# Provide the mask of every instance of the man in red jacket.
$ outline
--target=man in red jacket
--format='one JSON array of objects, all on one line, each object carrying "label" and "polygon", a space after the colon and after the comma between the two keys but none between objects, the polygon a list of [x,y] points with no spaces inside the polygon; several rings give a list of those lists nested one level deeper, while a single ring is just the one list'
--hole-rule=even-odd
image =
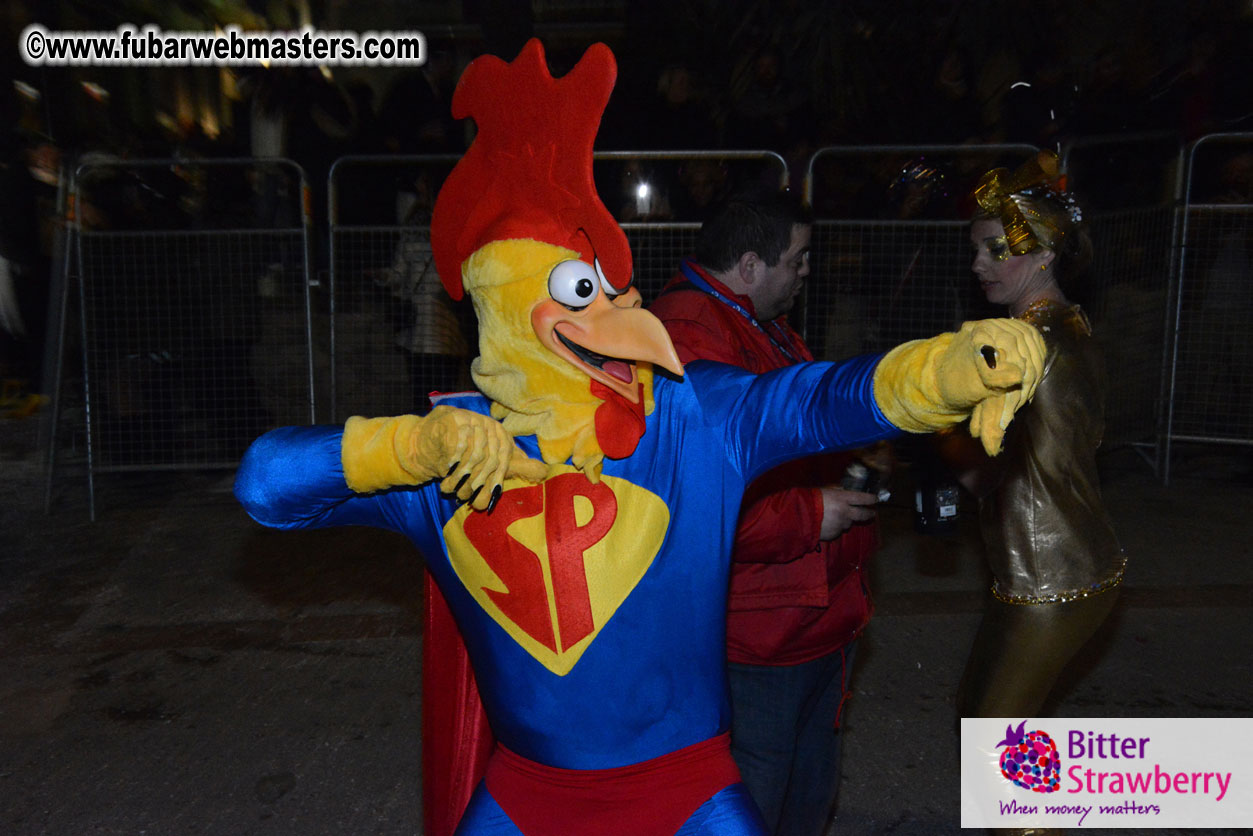
[{"label": "man in red jacket", "polygon": [[[843,453],[790,462],[756,480],[745,495],[736,538],[728,613],[727,640],[733,714],[731,750],[744,778],[774,834],[822,835],[830,821],[839,785],[840,711],[847,696],[854,646],[872,611],[866,580],[866,562],[878,544],[874,509],[876,494],[841,489],[841,475],[853,457]],[[785,193],[733,198],[702,225],[694,258],[687,260],[649,309],[664,323],[683,363],[710,359],[760,373],[814,359],[802,339],[789,325],[786,317],[809,272],[810,218],[800,205]]]}]

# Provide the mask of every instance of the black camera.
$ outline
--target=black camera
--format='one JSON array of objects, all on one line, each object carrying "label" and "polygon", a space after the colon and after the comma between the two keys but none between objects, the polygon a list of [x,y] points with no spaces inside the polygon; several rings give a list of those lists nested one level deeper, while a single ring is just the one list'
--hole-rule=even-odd
[{"label": "black camera", "polygon": [[860,461],[854,461],[849,465],[844,474],[841,484],[843,489],[877,494],[880,502],[886,501],[890,497],[890,493],[881,483],[881,475],[880,471]]}]

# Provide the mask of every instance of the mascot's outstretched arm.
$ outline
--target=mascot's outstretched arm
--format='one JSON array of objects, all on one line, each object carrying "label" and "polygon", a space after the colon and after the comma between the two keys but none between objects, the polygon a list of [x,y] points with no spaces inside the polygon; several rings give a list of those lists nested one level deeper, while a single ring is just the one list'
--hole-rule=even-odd
[{"label": "mascot's outstretched arm", "polygon": [[980,439],[990,456],[1000,451],[1004,434],[1016,410],[1030,400],[1043,373],[1045,350],[1043,339],[1033,326],[1013,319],[993,319],[963,323],[959,331],[902,344],[887,354],[880,363],[874,378],[874,396],[882,412],[893,424],[909,432],[930,432],[954,425],[970,417],[970,433]]},{"label": "mascot's outstretched arm", "polygon": [[418,485],[439,478],[441,490],[471,504],[478,510],[491,510],[500,496],[504,479],[515,476],[533,482],[542,480],[547,472],[547,465],[529,457],[517,447],[512,438],[499,422],[478,413],[446,406],[437,406],[426,416],[406,415],[384,418],[352,417],[346,422],[342,439],[342,462],[346,484],[354,491],[362,493],[398,486]]}]

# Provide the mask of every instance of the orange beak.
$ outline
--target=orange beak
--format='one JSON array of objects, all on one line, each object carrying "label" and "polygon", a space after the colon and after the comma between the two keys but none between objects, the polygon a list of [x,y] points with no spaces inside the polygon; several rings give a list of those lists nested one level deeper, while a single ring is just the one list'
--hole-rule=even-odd
[{"label": "orange beak", "polygon": [[636,363],[646,362],[659,366],[681,377],[684,370],[673,344],[660,320],[642,307],[642,299],[637,289],[632,289],[612,299],[601,293],[585,308],[573,311],[549,298],[535,306],[531,314],[532,325],[540,341],[550,350],[595,380],[610,388],[632,403],[640,401]]}]

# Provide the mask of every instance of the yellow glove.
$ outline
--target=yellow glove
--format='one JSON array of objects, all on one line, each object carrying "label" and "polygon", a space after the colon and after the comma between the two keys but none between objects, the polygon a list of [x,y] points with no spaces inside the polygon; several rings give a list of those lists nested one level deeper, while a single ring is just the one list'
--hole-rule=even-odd
[{"label": "yellow glove", "polygon": [[471,502],[478,511],[493,508],[502,491],[505,478],[516,477],[534,482],[542,480],[547,474],[547,465],[529,457],[518,448],[510,435],[498,421],[475,412],[446,406],[437,406],[426,416],[405,415],[387,418],[352,417],[346,422],[341,444],[341,457],[346,482],[353,491],[362,493],[395,486],[418,485],[439,478],[441,491]]},{"label": "yellow glove", "polygon": [[1043,373],[1046,348],[1040,334],[1029,324],[1014,319],[991,319],[964,323],[958,332],[902,344],[887,354],[875,370],[874,395],[883,414],[899,428],[912,432],[931,432],[971,418],[971,436],[979,437],[990,456],[1000,451],[1004,433],[1017,409],[1030,400]]}]

